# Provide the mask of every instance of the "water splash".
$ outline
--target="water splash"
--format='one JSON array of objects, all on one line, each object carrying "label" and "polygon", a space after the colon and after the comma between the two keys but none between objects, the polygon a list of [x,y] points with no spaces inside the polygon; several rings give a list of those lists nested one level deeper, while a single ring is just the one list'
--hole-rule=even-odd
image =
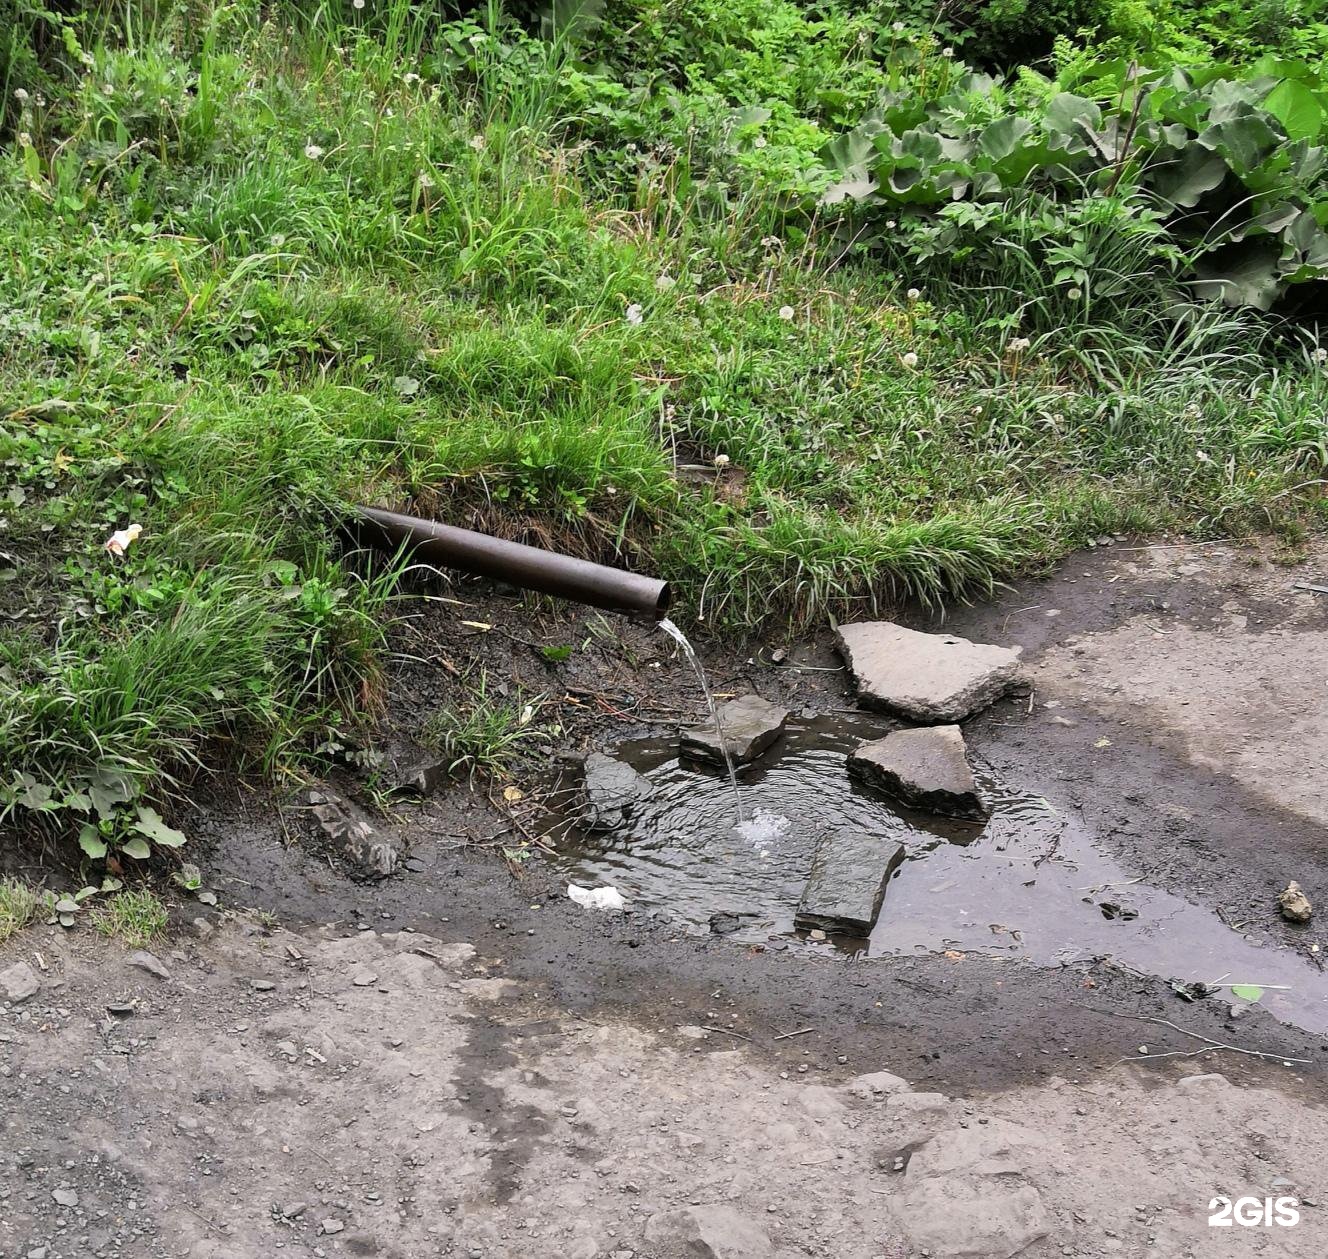
[{"label": "water splash", "polygon": [[718,709],[711,694],[703,668],[693,647],[681,629],[670,618],[662,618],[658,623],[659,627],[677,643],[691,664],[697,676],[711,716],[724,760],[732,790],[737,818],[740,824],[746,821],[734,766]]}]

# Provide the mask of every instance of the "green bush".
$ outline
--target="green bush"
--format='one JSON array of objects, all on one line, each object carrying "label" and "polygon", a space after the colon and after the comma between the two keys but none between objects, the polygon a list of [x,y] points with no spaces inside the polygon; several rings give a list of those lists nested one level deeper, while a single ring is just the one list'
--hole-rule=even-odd
[{"label": "green bush", "polygon": [[[1307,65],[1268,62],[1239,79],[1219,69],[1161,74],[1121,63],[1081,66],[1052,86],[1079,87],[1091,96],[1063,90],[1030,98],[957,65],[928,98],[911,86],[888,94],[859,127],[827,146],[825,156],[841,177],[824,195],[824,205],[865,207],[869,221],[904,212],[917,239],[941,243],[933,254],[960,259],[982,249],[981,232],[999,212],[975,208],[998,206],[1017,192],[1031,192],[1066,205],[1132,192],[1146,198],[1169,229],[1170,242],[1154,238],[1158,260],[1182,261],[1195,295],[1268,310],[1294,286],[1320,282],[1328,270],[1328,163],[1322,141],[1328,138],[1328,88]],[[1095,269],[1063,246],[1079,239],[1071,227],[1071,240],[1044,251],[1060,283],[1086,292],[1095,282]],[[1119,222],[1138,238],[1136,214]],[[938,234],[925,226],[933,215],[948,229]]]}]

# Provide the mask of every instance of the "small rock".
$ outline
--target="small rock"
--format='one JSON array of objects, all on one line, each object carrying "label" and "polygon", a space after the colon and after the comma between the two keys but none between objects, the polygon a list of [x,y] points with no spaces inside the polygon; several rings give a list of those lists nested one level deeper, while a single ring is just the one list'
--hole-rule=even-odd
[{"label": "small rock", "polygon": [[294,1059],[298,1054],[298,1049],[294,1041],[288,1040],[277,1041],[275,1046],[276,1050],[284,1056]]},{"label": "small rock", "polygon": [[351,979],[353,986],[364,987],[372,986],[378,982],[378,975],[374,972],[365,968],[356,970],[352,975]]},{"label": "small rock", "polygon": [[760,1224],[726,1206],[714,1204],[693,1206],[650,1216],[645,1229],[646,1240],[664,1248],[660,1255],[675,1255],[698,1259],[770,1259],[774,1252],[767,1234]]},{"label": "small rock", "polygon": [[743,928],[745,920],[754,920],[759,916],[755,913],[750,911],[732,910],[719,910],[711,914],[708,921],[710,930],[713,934],[724,935],[733,933]]},{"label": "small rock", "polygon": [[839,646],[853,676],[860,706],[883,709],[921,723],[951,723],[960,721],[1021,684],[1019,650],[974,643],[953,635],[920,633],[889,622],[866,622],[839,627]]},{"label": "small rock", "polygon": [[[752,694],[733,699],[719,706],[718,715],[724,734],[724,743],[735,766],[746,764],[756,759],[780,738],[789,714],[787,709]],[[724,764],[723,749],[713,722],[686,729],[682,732],[680,749],[683,755],[717,765]]]},{"label": "small rock", "polygon": [[282,1216],[287,1219],[294,1219],[298,1218],[307,1210],[308,1204],[302,1201],[297,1201],[289,1203],[282,1207]]},{"label": "small rock", "polygon": [[26,1001],[41,990],[41,981],[37,974],[27,962],[19,961],[0,972],[0,991],[10,1003],[17,1004]]},{"label": "small rock", "polygon": [[125,959],[127,965],[143,970],[161,979],[166,980],[170,978],[170,973],[163,963],[152,953],[143,950],[139,950],[132,953]]},{"label": "small rock", "polygon": [[274,982],[266,979],[260,979],[252,981],[252,987],[255,992],[269,992],[274,990],[276,986]]},{"label": "small rock", "polygon": [[853,1096],[867,1100],[891,1096],[895,1094],[911,1092],[911,1087],[905,1079],[886,1071],[860,1075],[849,1081],[846,1088]]},{"label": "small rock", "polygon": [[53,1191],[51,1196],[58,1205],[69,1208],[74,1208],[78,1206],[80,1201],[78,1193],[71,1188],[63,1187]]},{"label": "small rock", "polygon": [[321,1232],[328,1235],[338,1233],[344,1230],[345,1226],[344,1222],[334,1217],[330,1217],[322,1220],[320,1223]]},{"label": "small rock", "polygon": [[1278,906],[1283,917],[1291,922],[1306,923],[1310,921],[1313,912],[1311,903],[1296,881],[1292,880],[1278,897]]},{"label": "small rock", "polygon": [[920,729],[897,731],[883,738],[862,744],[848,759],[849,774],[912,806],[948,816],[985,822],[991,811],[977,787],[967,756],[962,732],[958,725],[941,725]]},{"label": "small rock", "polygon": [[651,788],[649,781],[624,762],[599,752],[592,752],[585,758],[584,791],[585,797],[581,821],[590,829],[610,830],[621,826],[630,819],[634,806],[649,795]]},{"label": "small rock", "polygon": [[48,1247],[42,1246],[31,1249],[26,1252],[26,1259],[48,1259]]}]

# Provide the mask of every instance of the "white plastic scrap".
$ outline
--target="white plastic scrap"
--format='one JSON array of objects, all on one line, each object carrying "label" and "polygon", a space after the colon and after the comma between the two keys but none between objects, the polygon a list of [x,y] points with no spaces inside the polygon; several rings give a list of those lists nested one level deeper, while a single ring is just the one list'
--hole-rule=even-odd
[{"label": "white plastic scrap", "polygon": [[620,892],[614,887],[586,888],[573,884],[568,884],[568,895],[577,904],[587,908],[614,910],[623,910],[626,906],[626,901]]},{"label": "white plastic scrap", "polygon": [[123,557],[129,546],[142,534],[142,526],[136,523],[131,523],[127,528],[115,531],[105,544],[105,548],[108,552],[117,557]]}]

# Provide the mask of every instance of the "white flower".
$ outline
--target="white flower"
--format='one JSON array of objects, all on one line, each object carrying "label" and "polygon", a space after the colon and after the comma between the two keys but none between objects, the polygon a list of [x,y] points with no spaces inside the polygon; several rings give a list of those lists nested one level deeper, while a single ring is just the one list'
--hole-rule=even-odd
[{"label": "white flower", "polygon": [[469,146],[477,153],[483,151],[486,146],[486,138],[481,134],[475,134],[469,142]]},{"label": "white flower", "polygon": [[403,77],[403,83],[409,86],[421,82],[421,76],[417,73],[412,71],[406,73]]},{"label": "white flower", "polygon": [[1009,353],[1016,354],[1021,353],[1029,349],[1031,345],[1030,339],[1026,337],[1015,337],[1010,340],[1007,347]]},{"label": "white flower", "polygon": [[953,48],[947,47],[942,50],[942,56],[945,58],[953,58],[954,54]]},{"label": "white flower", "polygon": [[628,306],[625,314],[626,320],[629,325],[637,326],[643,323],[643,306],[638,303],[634,303]]},{"label": "white flower", "polygon": [[24,88],[16,88],[13,94],[16,101],[21,106],[27,103],[29,99],[29,94]]},{"label": "white flower", "polygon": [[676,284],[676,280],[666,273],[662,273],[657,278],[655,282],[655,287],[657,291],[663,292],[672,289]]},{"label": "white flower", "polygon": [[917,302],[922,296],[921,291],[915,287],[909,289],[907,292],[907,299],[911,302]]},{"label": "white flower", "polygon": [[1315,361],[1321,364],[1328,361],[1328,348],[1319,347],[1315,350],[1313,356]]},{"label": "white flower", "polygon": [[358,11],[363,9],[365,5],[365,0],[352,0],[352,7]]},{"label": "white flower", "polygon": [[1070,300],[1078,300],[1082,298],[1082,290],[1077,287],[1069,289],[1067,295]]},{"label": "white flower", "polygon": [[897,226],[896,220],[888,220],[886,224],[888,230],[894,230]]},{"label": "white flower", "polygon": [[304,148],[304,154],[306,158],[312,161],[319,161],[325,154],[325,150],[317,144],[311,142]]},{"label": "white flower", "polygon": [[755,149],[764,149],[767,145],[767,141],[765,137],[759,135],[755,137],[753,143]]},{"label": "white flower", "polygon": [[793,307],[789,305],[782,305],[778,312],[780,320],[791,321],[795,315],[795,311]]},{"label": "white flower", "polygon": [[902,33],[905,28],[905,24],[901,21],[894,21],[892,28],[895,33]]},{"label": "white flower", "polygon": [[909,369],[913,369],[917,367],[919,362],[919,357],[915,352],[909,351],[904,354],[901,359],[902,364]]},{"label": "white flower", "polygon": [[713,459],[713,465],[717,468],[722,468],[728,466],[730,462],[730,457],[726,454],[721,453],[715,455]]}]

